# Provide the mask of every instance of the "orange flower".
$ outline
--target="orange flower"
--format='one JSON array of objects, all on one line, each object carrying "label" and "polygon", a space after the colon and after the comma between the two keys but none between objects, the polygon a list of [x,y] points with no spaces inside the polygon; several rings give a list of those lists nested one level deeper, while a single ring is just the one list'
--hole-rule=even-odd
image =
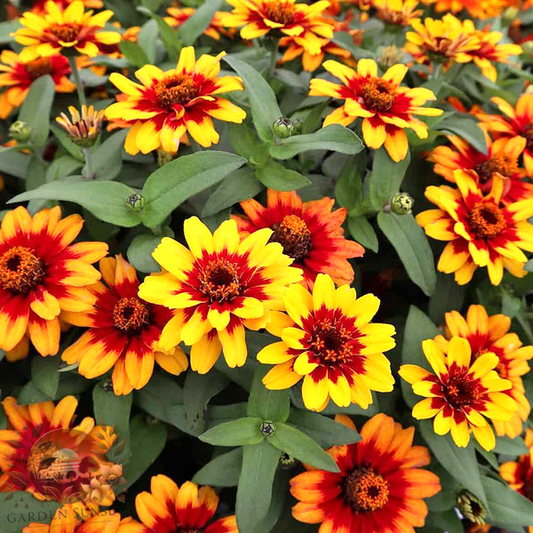
[{"label": "orange flower", "polygon": [[13,110],[21,105],[25,98],[33,81],[42,76],[47,75],[51,76],[55,84],[56,91],[63,93],[75,91],[76,87],[67,77],[72,73],[67,59],[60,55],[54,55],[50,57],[40,58],[24,63],[17,54],[9,50],[3,50],[0,56],[0,87],[5,87],[4,91],[0,96],[0,119],[6,119]]},{"label": "orange flower", "polygon": [[131,518],[126,518],[121,520],[121,515],[112,511],[106,511],[104,515],[100,515],[92,516],[86,520],[80,520],[81,516],[72,511],[65,512],[65,507],[55,514],[50,524],[35,523],[31,523],[22,530],[22,533],[147,533],[146,531],[138,528],[136,522]]},{"label": "orange flower", "polygon": [[[196,11],[195,9],[187,7],[169,7],[167,10],[168,16],[163,20],[173,28],[178,28],[192,16]],[[215,12],[213,19],[204,31],[204,35],[208,36],[217,41],[221,40],[221,34],[229,37],[233,35],[236,30],[225,30],[223,23],[223,16],[226,14],[222,12]]]},{"label": "orange flower", "polygon": [[262,228],[269,228],[273,230],[271,241],[282,243],[284,253],[294,259],[293,265],[302,269],[305,284],[311,287],[318,273],[329,273],[337,284],[351,283],[354,278],[354,271],[347,259],[364,256],[364,248],[356,242],[345,239],[342,225],[347,215],[345,207],[331,212],[335,201],[327,197],[317,201],[303,202],[296,192],[279,192],[269,189],[267,193],[267,208],[252,199],[240,203],[247,216],[233,215],[232,217],[237,223],[241,237],[245,237]]},{"label": "orange flower", "polygon": [[[320,524],[320,532],[362,532],[369,533],[392,531],[405,533],[414,531],[414,527],[423,527],[428,511],[424,499],[436,495],[441,489],[439,478],[433,473],[422,468],[430,463],[430,454],[424,446],[413,446],[414,428],[403,429],[394,419],[383,414],[378,414],[366,422],[360,432],[362,440],[354,444],[334,447],[327,452],[337,464],[341,472],[335,473],[310,468],[291,480],[291,493],[299,502],[293,508],[293,517],[303,523]],[[353,429],[355,424],[346,416],[337,414],[336,420]]]},{"label": "orange flower", "polygon": [[423,9],[417,9],[418,5],[418,0],[373,0],[373,6],[377,11],[375,16],[388,24],[400,26],[406,26],[411,25],[413,21],[418,20],[423,13]]},{"label": "orange flower", "polygon": [[509,0],[421,0],[426,4],[434,4],[437,13],[446,12],[458,13],[464,10],[468,11],[469,15],[475,18],[479,18],[483,19],[497,17],[500,15],[507,6]]}]

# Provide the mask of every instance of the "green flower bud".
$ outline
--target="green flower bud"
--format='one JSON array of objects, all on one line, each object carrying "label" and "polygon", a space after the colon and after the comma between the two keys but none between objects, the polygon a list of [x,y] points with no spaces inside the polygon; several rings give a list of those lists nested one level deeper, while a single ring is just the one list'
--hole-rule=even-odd
[{"label": "green flower bud", "polygon": [[275,431],[275,427],[273,423],[269,421],[265,421],[261,423],[259,428],[261,433],[265,436],[269,436],[272,435]]},{"label": "green flower bud", "polygon": [[303,121],[300,119],[298,118],[293,121],[294,127],[294,135],[298,135],[302,134],[303,128]]},{"label": "green flower bud", "polygon": [[401,62],[403,57],[403,51],[394,45],[390,45],[382,48],[378,61],[383,67],[388,68]]},{"label": "green flower bud", "polygon": [[9,133],[12,138],[18,142],[23,143],[27,142],[30,139],[32,131],[31,127],[24,121],[18,120],[12,124],[9,130]]},{"label": "green flower bud", "polygon": [[165,150],[161,149],[157,150],[157,162],[159,167],[162,167],[168,163],[169,163],[174,159],[176,154],[173,154],[165,151]]},{"label": "green flower bud", "polygon": [[391,199],[389,205],[384,209],[398,215],[406,215],[411,213],[414,202],[413,198],[407,193],[396,193]]},{"label": "green flower bud", "polygon": [[502,21],[505,25],[509,25],[517,19],[519,12],[518,8],[514,7],[508,7],[503,13],[502,17]]},{"label": "green flower bud", "polygon": [[275,136],[279,138],[287,138],[291,136],[295,133],[295,125],[292,120],[286,117],[281,117],[273,123],[272,128]]},{"label": "green flower bud", "polygon": [[280,467],[284,470],[288,470],[293,468],[294,467],[298,464],[298,460],[292,456],[284,452],[283,452],[280,457],[279,463]]},{"label": "green flower bud", "polygon": [[134,193],[127,198],[126,203],[131,210],[135,212],[139,212],[142,211],[145,205],[145,201],[144,197],[140,194],[138,193]]},{"label": "green flower bud", "polygon": [[479,499],[467,490],[462,490],[459,494],[457,498],[458,507],[461,514],[471,522],[480,525],[485,524],[487,513],[485,506]]}]

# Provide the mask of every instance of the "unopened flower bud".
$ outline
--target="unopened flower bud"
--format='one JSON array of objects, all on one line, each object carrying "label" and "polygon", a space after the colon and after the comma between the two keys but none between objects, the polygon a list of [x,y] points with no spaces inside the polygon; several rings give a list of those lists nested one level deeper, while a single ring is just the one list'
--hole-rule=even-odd
[{"label": "unopened flower bud", "polygon": [[133,211],[136,212],[141,212],[145,205],[145,201],[144,197],[140,194],[138,193],[134,193],[127,198],[126,203],[129,208]]},{"label": "unopened flower bud", "polygon": [[462,490],[459,494],[457,498],[458,507],[461,514],[471,522],[480,525],[485,524],[485,521],[487,513],[485,506],[479,499],[467,490]]},{"label": "unopened flower bud", "polygon": [[512,23],[517,19],[519,11],[518,8],[514,7],[509,7],[503,12],[502,17],[502,22],[506,25],[508,25]]},{"label": "unopened flower bud", "polygon": [[294,130],[293,135],[298,135],[302,134],[303,128],[303,121],[300,119],[298,118],[293,121],[294,126]]},{"label": "unopened flower bud", "polygon": [[279,138],[287,138],[291,136],[295,133],[295,126],[294,122],[290,119],[286,117],[281,117],[275,121],[272,126],[273,131],[275,136]]},{"label": "unopened flower bud", "polygon": [[280,467],[284,470],[288,470],[291,469],[298,464],[298,460],[294,457],[284,452],[283,452],[280,457],[279,463]]},{"label": "unopened flower bud", "polygon": [[[523,51],[524,54],[532,54],[533,52],[533,41],[527,41],[521,44]],[[533,94],[533,85],[529,85],[526,89],[526,93]]]},{"label": "unopened flower bud", "polygon": [[272,435],[275,431],[275,427],[273,423],[269,421],[265,421],[261,423],[259,428],[261,433],[265,436],[269,436]]},{"label": "unopened flower bud", "polygon": [[71,106],[69,108],[71,119],[65,113],[61,113],[60,117],[57,117],[56,120],[67,133],[72,141],[83,148],[87,148],[94,145],[101,131],[104,115],[104,111],[97,111],[91,106],[82,105],[81,113],[75,107]]},{"label": "unopened flower bud", "polygon": [[32,131],[31,127],[25,122],[20,120],[18,120],[12,124],[9,130],[10,137],[17,141],[17,142],[24,143],[30,139]]},{"label": "unopened flower bud", "polygon": [[414,199],[407,193],[402,193],[398,192],[391,199],[389,203],[384,209],[397,215],[407,215],[412,212],[412,208],[414,204]]},{"label": "unopened flower bud", "polygon": [[159,167],[162,167],[168,163],[169,163],[174,159],[176,155],[161,149],[157,150],[157,163]]},{"label": "unopened flower bud", "polygon": [[400,63],[403,57],[403,53],[401,49],[394,45],[390,45],[382,48],[378,61],[382,66],[387,68]]}]

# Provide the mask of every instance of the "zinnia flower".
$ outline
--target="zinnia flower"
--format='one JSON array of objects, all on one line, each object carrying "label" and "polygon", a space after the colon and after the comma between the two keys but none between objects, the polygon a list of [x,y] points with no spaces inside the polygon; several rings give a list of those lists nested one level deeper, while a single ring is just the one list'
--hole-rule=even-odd
[{"label": "zinnia flower", "polygon": [[63,311],[85,311],[91,308],[95,298],[86,287],[100,279],[100,273],[91,265],[107,254],[107,244],[99,242],[88,242],[72,243],[82,229],[83,219],[77,214],[69,216],[62,220],[60,207],[42,210],[32,218],[25,207],[19,207],[3,216],[0,232],[0,348],[8,352],[15,349],[27,353],[28,337],[42,356],[54,355],[59,351],[60,328],[59,314]]},{"label": "zinnia flower", "polygon": [[95,14],[91,11],[84,12],[84,5],[82,1],[76,0],[69,5],[64,11],[53,1],[47,1],[44,16],[39,16],[31,12],[24,13],[20,20],[23,27],[14,33],[15,41],[25,47],[20,54],[20,58],[24,61],[30,61],[40,57],[50,57],[65,49],[66,51],[74,49],[80,54],[92,57],[98,55],[99,51],[97,43],[108,45],[120,42],[120,33],[111,31],[100,31],[113,15],[113,11],[108,10]]},{"label": "zinnia flower", "polygon": [[247,113],[218,94],[244,90],[240,78],[232,76],[217,77],[220,70],[220,62],[224,52],[215,57],[203,54],[196,62],[194,47],[186,47],[181,50],[179,61],[176,68],[165,72],[152,65],[146,65],[134,74],[143,85],[136,83],[117,73],[111,74],[110,80],[117,88],[128,96],[126,100],[121,100],[106,109],[106,118],[130,121],[133,125],[126,138],[125,149],[129,154],[148,153],[161,147],[167,152],[176,153],[183,136],[187,133],[202,146],[207,147],[219,142],[219,136],[214,127],[212,118],[241,124]]},{"label": "zinnia flower", "polygon": [[270,241],[279,242],[283,247],[284,253],[294,259],[293,265],[302,269],[306,286],[312,286],[317,274],[321,272],[329,274],[337,284],[351,283],[354,278],[354,271],[347,259],[364,256],[364,248],[356,242],[345,239],[342,225],[348,213],[345,208],[332,211],[334,200],[326,197],[316,201],[303,202],[296,192],[279,192],[269,189],[267,193],[267,208],[252,199],[240,203],[246,216],[233,215],[232,217],[237,223],[239,232],[243,237],[263,228],[269,228],[274,232]]},{"label": "zinnia flower", "polygon": [[445,12],[459,13],[465,9],[471,17],[483,19],[497,17],[508,7],[508,0],[421,0],[426,4],[435,4],[435,9],[438,13]]},{"label": "zinnia flower", "polygon": [[132,523],[131,529],[127,529],[127,533],[157,533],[165,531],[171,532],[218,533],[238,533],[235,515],[211,521],[217,510],[220,499],[212,488],[205,486],[201,487],[191,482],[186,482],[180,487],[169,478],[163,475],[158,475],[151,478],[151,492],[141,492],[136,498],[136,511],[142,525],[137,522],[139,529],[135,528]]},{"label": "zinnia flower", "polygon": [[499,109],[505,116],[497,115],[488,115],[483,121],[483,126],[498,138],[514,139],[521,138],[526,139],[526,143],[523,153],[524,166],[525,166],[529,176],[533,176],[533,94],[525,94],[520,96],[515,107],[510,104],[500,97],[493,97],[492,101],[497,105]]},{"label": "zinnia flower", "polygon": [[[45,13],[46,7],[48,0],[34,0],[31,9],[32,12],[41,15]],[[86,8],[95,9],[100,9],[104,6],[102,0],[81,0]],[[76,0],[51,0],[63,10],[67,8],[71,4]]]},{"label": "zinnia flower", "polygon": [[[168,16],[164,19],[167,24],[174,28],[178,28],[192,16],[197,11],[193,8],[187,7],[168,7],[167,12]],[[208,36],[217,41],[221,40],[221,35],[231,36],[235,30],[231,30],[229,31],[224,28],[223,21],[223,17],[227,13],[219,12],[215,12],[213,19],[204,31],[204,35]]]},{"label": "zinnia flower", "polygon": [[483,194],[488,194],[492,189],[494,177],[498,174],[505,178],[503,182],[504,188],[502,195],[504,204],[510,203],[531,198],[533,193],[533,184],[525,182],[526,171],[519,166],[519,158],[526,146],[526,141],[523,137],[505,138],[494,141],[486,133],[487,155],[480,152],[468,143],[457,136],[451,135],[447,136],[452,146],[439,146],[432,150],[429,160],[435,163],[434,171],[452,183],[456,182],[453,174],[457,170],[474,170],[478,179],[478,185]]},{"label": "zinnia flower", "polygon": [[433,428],[436,434],[444,435],[450,432],[455,444],[460,447],[467,447],[471,432],[482,447],[489,451],[495,447],[495,436],[487,420],[509,421],[517,409],[517,404],[510,396],[502,392],[510,389],[512,385],[509,380],[501,379],[494,370],[499,363],[499,357],[488,351],[471,363],[472,350],[468,340],[460,337],[452,337],[447,347],[447,355],[443,352],[438,343],[432,340],[423,340],[422,347],[426,358],[434,373],[415,365],[410,364],[402,365],[399,371],[400,376],[411,385],[414,393],[425,398],[414,406],[412,416],[418,420],[434,418]]},{"label": "zinnia flower", "polygon": [[357,72],[346,66],[330,59],[322,65],[329,72],[342,81],[343,85],[317,78],[311,80],[309,95],[315,96],[327,96],[344,100],[344,104],[326,117],[323,126],[335,123],[347,126],[360,117],[363,118],[362,129],[365,142],[371,149],[379,149],[383,144],[392,160],[396,162],[405,159],[408,149],[408,141],[404,128],[413,129],[419,138],[426,138],[428,134],[428,126],[412,115],[437,116],[443,114],[441,109],[421,107],[429,100],[435,100],[434,93],[425,88],[408,88],[399,86],[408,71],[407,66],[398,64],[389,68],[382,77],[378,77],[377,63],[370,59],[362,59],[357,64]]},{"label": "zinnia flower", "polygon": [[524,346],[516,333],[508,333],[511,326],[511,319],[503,314],[494,315],[489,317],[484,307],[480,305],[470,305],[465,319],[456,310],[445,314],[446,328],[446,337],[439,335],[434,339],[446,353],[448,346],[448,340],[455,336],[459,336],[467,339],[471,347],[473,361],[488,352],[494,353],[498,358],[499,362],[495,370],[500,377],[511,382],[512,388],[504,392],[516,401],[518,408],[509,422],[493,421],[497,435],[501,436],[506,435],[513,439],[522,433],[523,422],[527,421],[531,408],[525,394],[524,387],[521,377],[529,372],[530,368],[527,361],[533,358],[533,346]]},{"label": "zinnia flower", "polygon": [[20,106],[24,100],[32,83],[38,78],[45,75],[50,75],[54,81],[56,91],[62,93],[72,92],[77,87],[67,79],[71,72],[68,60],[60,55],[54,55],[50,57],[40,58],[24,63],[15,52],[8,50],[3,50],[0,56],[0,87],[5,88],[0,97],[0,119],[6,119],[12,111]]},{"label": "zinnia flower", "polygon": [[287,315],[277,312],[267,329],[283,340],[263,348],[256,357],[261,363],[275,365],[263,379],[264,386],[271,390],[288,389],[303,379],[302,395],[305,406],[310,410],[322,411],[332,399],[340,408],[356,403],[365,409],[373,402],[371,391],[388,392],[393,390],[394,379],[391,373],[390,362],[382,353],[395,347],[394,335],[396,330],[393,325],[370,323],[378,310],[380,302],[374,295],[368,294],[357,299],[355,290],[346,284],[336,289],[332,280],[328,275],[318,274],[311,294],[301,284],[290,287],[283,298]]},{"label": "zinnia flower", "polygon": [[106,512],[105,516],[96,515],[82,521],[83,517],[73,511],[66,513],[64,507],[60,511],[56,512],[50,524],[35,523],[31,523],[22,530],[22,533],[100,533],[140,533],[139,528],[131,529],[138,524],[131,518],[126,518],[121,520],[121,515],[113,511]]},{"label": "zinnia flower", "polygon": [[523,277],[526,273],[523,268],[527,259],[522,250],[533,251],[533,226],[526,220],[533,215],[533,199],[524,200],[505,206],[500,205],[504,184],[501,175],[496,174],[493,179],[492,191],[487,195],[483,195],[478,185],[479,178],[474,171],[456,170],[454,176],[458,189],[453,189],[447,186],[431,186],[426,189],[425,197],[439,208],[422,212],[416,218],[420,226],[424,228],[427,235],[438,240],[449,241],[442,253],[437,267],[439,271],[449,274],[454,272],[456,282],[461,285],[467,284],[478,267],[486,267],[492,284],[499,285],[503,277],[504,268],[510,271],[514,276]]},{"label": "zinnia flower", "polygon": [[112,380],[115,394],[119,395],[128,394],[134,389],[139,390],[150,381],[156,361],[164,370],[176,376],[188,368],[187,358],[182,349],[175,347],[164,352],[158,344],[161,332],[173,315],[169,310],[159,305],[152,305],[138,296],[139,283],[135,269],[119,255],[114,258],[106,258],[100,261],[100,268],[105,284],[97,283],[89,288],[96,300],[91,309],[82,313],[64,313],[63,318],[71,324],[91,328],[73,344],[64,350],[61,358],[70,365],[79,362],[78,372],[89,380],[105,374],[113,368]]},{"label": "zinnia flower", "polygon": [[418,5],[418,0],[373,0],[373,6],[376,10],[376,17],[388,24],[400,26],[406,26],[411,25],[413,21],[418,20],[423,13],[423,9],[417,9]]},{"label": "zinnia flower", "polygon": [[[530,452],[521,456],[515,461],[506,462],[500,465],[500,474],[503,479],[508,482],[510,487],[518,492],[533,502],[533,429],[528,428],[525,433],[524,441]],[[531,533],[532,526],[527,529]]]},{"label": "zinnia flower", "polygon": [[97,111],[91,106],[82,105],[81,109],[81,113],[74,107],[69,105],[70,118],[63,112],[56,120],[66,132],[71,140],[76,144],[83,147],[89,147],[94,145],[101,131],[104,115],[104,110]]},{"label": "zinnia flower", "polygon": [[159,345],[168,351],[182,342],[190,347],[191,369],[204,375],[213,367],[223,349],[226,362],[231,368],[244,365],[248,356],[244,329],[258,330],[263,328],[271,321],[271,310],[282,308],[282,297],[289,284],[299,282],[302,278],[300,269],[289,266],[293,259],[283,254],[282,244],[269,241],[273,232],[267,228],[257,231],[240,241],[236,222],[232,220],[223,222],[213,235],[196,216],[185,220],[184,233],[189,249],[171,238],[164,237],[152,255],[163,269],[162,273],[149,275],[140,287],[139,296],[147,301],[176,310],[174,316],[164,328]]},{"label": "zinnia flower", "polygon": [[[334,447],[328,452],[338,465],[340,472],[334,473],[321,470],[311,469],[293,478],[290,483],[291,493],[299,502],[293,508],[293,518],[305,523],[321,524],[319,531],[325,533],[358,532],[373,533],[389,531],[408,532],[424,525],[428,510],[424,499],[436,495],[441,489],[439,478],[433,473],[422,468],[430,463],[430,454],[424,446],[413,446],[414,428],[403,429],[394,419],[383,414],[378,414],[366,422],[360,432],[362,440],[354,444]],[[353,429],[355,424],[346,416],[337,414],[336,420]]]}]

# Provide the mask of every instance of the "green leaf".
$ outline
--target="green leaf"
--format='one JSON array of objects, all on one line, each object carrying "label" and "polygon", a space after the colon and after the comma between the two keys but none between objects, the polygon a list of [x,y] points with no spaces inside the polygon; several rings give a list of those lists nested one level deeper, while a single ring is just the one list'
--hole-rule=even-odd
[{"label": "green leaf", "polygon": [[133,42],[124,40],[119,43],[119,47],[121,51],[129,62],[134,66],[139,68],[150,62],[149,58],[142,48],[137,44]]},{"label": "green leaf", "polygon": [[[363,181],[362,177],[366,171],[366,154],[362,153],[359,157],[347,157],[342,168],[335,185],[335,196],[337,201],[340,205],[348,210],[349,217],[356,206],[360,205],[362,201],[363,187]],[[338,170],[333,170],[333,177],[336,177]]]},{"label": "green leaf", "polygon": [[268,188],[280,191],[291,191],[299,189],[308,185],[311,183],[308,179],[301,174],[293,170],[288,169],[276,162],[271,160],[266,163],[266,165],[256,170],[256,176],[259,181]]},{"label": "green leaf", "polygon": [[164,227],[160,235],[146,234],[137,235],[132,241],[127,251],[128,260],[135,268],[137,270],[144,273],[158,272],[161,270],[159,266],[152,257],[152,253],[160,242],[163,237],[175,237],[173,232],[169,227]]},{"label": "green leaf", "polygon": [[411,157],[409,152],[404,160],[397,163],[390,158],[384,147],[374,152],[372,172],[369,178],[370,188],[370,199],[373,206],[376,210],[381,211],[395,193],[399,192],[402,183],[410,163]]},{"label": "green leaf", "polygon": [[[91,161],[92,165],[93,179],[104,180],[112,180],[118,176],[122,168],[122,158],[124,142],[128,130],[123,129],[115,133],[108,138],[100,145],[91,148]],[[87,167],[85,166],[83,171],[83,175],[87,175]]]},{"label": "green leaf", "polygon": [[58,368],[61,361],[60,357],[36,357],[32,359],[31,372],[31,378],[33,383],[45,394],[51,398],[55,399],[59,384],[59,377]]},{"label": "green leaf", "polygon": [[454,510],[450,510],[443,512],[434,512],[429,515],[426,520],[426,523],[434,526],[438,528],[438,531],[443,531],[447,533],[464,533],[464,528],[460,519]]},{"label": "green leaf", "polygon": [[29,493],[17,491],[0,495],[0,518],[2,525],[2,533],[20,533],[25,527],[29,529],[30,516],[36,521],[48,523],[54,517],[60,518],[66,516],[59,511],[60,503],[55,501],[43,501],[39,500]]},{"label": "green leaf", "polygon": [[169,56],[169,59],[173,62],[177,62],[182,46],[182,44],[173,28],[168,25],[164,19],[164,18],[154,13],[145,7],[138,7],[137,10],[153,19],[157,24],[160,36],[164,46]]},{"label": "green leaf", "polygon": [[215,396],[225,388],[229,381],[224,375],[213,369],[207,375],[202,375],[196,372],[189,370],[186,376],[184,386],[183,392],[185,415],[190,425],[195,432],[202,433],[205,429],[206,423],[204,414],[208,403]]},{"label": "green leaf", "polygon": [[252,445],[260,443],[265,438],[260,430],[261,420],[257,418],[248,417],[226,422],[218,425],[208,430],[198,437],[200,440],[209,444],[219,446],[233,446]]},{"label": "green leaf", "polygon": [[348,229],[354,240],[363,246],[377,253],[379,248],[379,240],[373,227],[365,216],[359,216],[357,217],[349,217],[347,223]]},{"label": "green leaf", "polygon": [[222,5],[222,0],[207,0],[202,2],[199,7],[192,16],[187,19],[178,29],[177,33],[185,46],[193,45],[211,23],[216,12],[220,10]]},{"label": "green leaf", "polygon": [[354,155],[362,151],[364,147],[358,136],[351,130],[339,124],[332,124],[311,134],[303,135],[297,135],[284,139],[280,139],[277,143],[270,146],[270,152],[271,156],[277,159],[286,160],[291,158],[300,153],[312,150],[328,150],[350,155]]},{"label": "green leaf", "polygon": [[287,423],[295,427],[318,443],[322,448],[326,449],[333,446],[350,444],[358,442],[361,438],[359,434],[354,430],[325,416],[307,411],[296,409],[292,409]]},{"label": "green leaf", "polygon": [[31,156],[20,152],[11,147],[0,147],[0,172],[3,173],[12,175],[18,178],[25,179],[28,174],[28,168],[31,160]]},{"label": "green leaf", "polygon": [[109,181],[67,181],[48,183],[35,189],[18,195],[7,202],[10,203],[22,202],[33,199],[46,199],[72,202],[82,206],[102,221],[125,227],[132,227],[138,225],[141,221],[141,215],[128,208],[126,201],[129,196],[135,193],[133,189],[121,183]]},{"label": "green leaf", "polygon": [[490,515],[487,519],[491,525],[515,531],[522,531],[524,527],[532,525],[533,509],[533,502],[509,487],[509,486],[494,479],[487,477],[482,477],[483,486],[487,496],[487,501]]},{"label": "green leaf", "polygon": [[0,23],[0,44],[3,45],[14,42],[14,38],[11,34],[15,32],[22,27],[18,19],[14,20],[6,21]]},{"label": "green leaf", "polygon": [[496,445],[493,451],[498,454],[501,454],[509,456],[517,456],[527,454],[529,450],[524,441],[523,437],[517,437],[512,439],[506,436],[501,437],[496,437]]},{"label": "green leaf", "polygon": [[74,143],[68,136],[66,132],[62,128],[55,124],[51,124],[51,130],[54,135],[60,143],[62,147],[70,153],[74,158],[78,160],[83,164],[84,162],[84,157],[81,150],[79,146]]},{"label": "green leaf", "polygon": [[248,160],[251,165],[259,166],[263,166],[266,162],[269,156],[269,145],[258,138],[255,130],[244,124],[229,124],[228,128],[230,141],[237,154]]},{"label": "green leaf", "polygon": [[269,369],[263,365],[258,365],[254,375],[254,378],[248,402],[247,414],[251,417],[255,417],[266,421],[283,422],[287,421],[290,411],[290,390],[269,390],[263,385],[262,380]]},{"label": "green leaf", "polygon": [[34,190],[44,184],[45,184],[46,180],[47,163],[38,156],[34,154],[31,158],[28,168],[28,173],[26,178],[25,185],[27,191]]},{"label": "green leaf", "polygon": [[106,391],[100,382],[93,388],[93,405],[95,421],[98,425],[102,423],[109,426],[114,426],[119,441],[126,440],[127,444],[130,436],[129,427],[129,420],[133,396],[132,394],[120,396],[116,396],[112,391]]},{"label": "green leaf", "polygon": [[463,305],[465,293],[465,288],[456,283],[453,276],[441,273],[437,273],[437,283],[436,288],[429,302],[429,314],[432,320],[436,323],[443,323],[444,319],[446,313],[453,310],[461,309]]},{"label": "green leaf", "polygon": [[236,506],[237,523],[240,532],[244,533],[253,532],[254,528],[258,526],[266,516],[269,510],[272,497],[272,488],[281,453],[278,449],[271,445],[266,439],[258,444],[251,446],[245,446],[243,450],[243,463],[237,491]]},{"label": "green leaf", "polygon": [[246,63],[228,54],[224,59],[237,73],[242,79],[251,109],[254,123],[260,138],[264,141],[270,141],[273,137],[272,124],[283,115],[279,108],[275,94],[270,86],[260,73]]},{"label": "green leaf", "polygon": [[242,467],[243,457],[243,452],[242,448],[238,448],[216,457],[199,470],[193,478],[193,482],[201,485],[205,485],[217,487],[233,487],[238,485]]},{"label": "green leaf", "polygon": [[274,433],[268,437],[268,441],[278,449],[303,462],[311,465],[319,469],[331,472],[340,472],[339,468],[333,458],[324,451],[318,443],[304,433],[287,424],[276,423]]},{"label": "green leaf", "polygon": [[252,198],[264,189],[262,185],[255,177],[255,173],[251,167],[247,166],[237,170],[216,187],[210,195],[202,211],[202,217],[208,217],[213,215],[242,201]]},{"label": "green leaf", "polygon": [[467,114],[460,114],[456,113],[438,123],[434,128],[436,130],[445,133],[457,135],[465,140],[477,150],[486,155],[488,153],[488,149],[484,133],[475,117]]},{"label": "green leaf", "polygon": [[73,174],[84,165],[83,163],[69,155],[64,155],[64,156],[55,158],[49,166],[46,172],[46,182],[59,181]]},{"label": "green leaf", "polygon": [[529,272],[533,272],[533,259],[531,259],[525,263],[524,268],[525,270]]},{"label": "green leaf", "polygon": [[245,163],[245,159],[231,153],[215,151],[204,151],[181,157],[163,166],[150,175],[145,184],[143,190],[146,203],[143,221],[146,226],[151,227],[158,225],[176,208],[192,196],[218,183]]},{"label": "green leaf", "polygon": [[[402,364],[412,364],[431,370],[422,350],[422,341],[433,338],[441,332],[438,329],[428,316],[415,306],[411,306],[406,320],[402,349]],[[422,398],[414,394],[410,384],[402,379],[401,385],[404,398],[409,407],[413,407]]]},{"label": "green leaf", "polygon": [[434,433],[431,421],[424,420],[420,422],[420,428],[422,436],[441,465],[456,479],[466,488],[479,498],[485,503],[487,499],[485,493],[482,483],[479,467],[476,458],[475,448],[472,442],[465,448],[459,448],[453,441],[450,435],[440,436]]},{"label": "green leaf", "polygon": [[377,218],[379,227],[396,250],[411,280],[428,296],[432,295],[436,285],[436,275],[433,254],[424,231],[419,226],[412,215],[396,215],[392,213],[380,212]]},{"label": "green leaf", "polygon": [[50,116],[55,93],[55,85],[53,80],[49,74],[38,78],[33,82],[27,95],[20,109],[18,119],[25,122],[30,126],[32,131],[30,139],[31,143],[40,146],[44,144],[48,137],[50,129]]},{"label": "green leaf", "polygon": [[45,401],[49,401],[53,399],[45,394],[31,381],[27,383],[21,388],[17,396],[18,405],[26,405]]}]

